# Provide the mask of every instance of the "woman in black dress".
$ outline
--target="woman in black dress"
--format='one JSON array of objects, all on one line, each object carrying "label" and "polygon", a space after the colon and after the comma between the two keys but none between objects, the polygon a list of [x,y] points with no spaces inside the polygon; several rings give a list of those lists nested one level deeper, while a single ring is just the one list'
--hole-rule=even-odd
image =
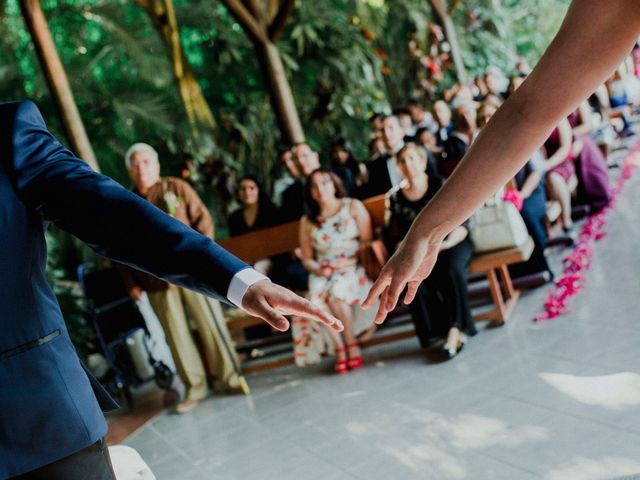
[{"label": "woman in black dress", "polygon": [[238,197],[241,207],[231,213],[228,219],[228,223],[231,237],[252,231],[273,226],[278,223],[278,214],[277,209],[268,197],[263,190],[257,178],[251,175],[245,175],[238,181]]},{"label": "woman in black dress", "polygon": [[[420,284],[416,297],[410,304],[412,316],[418,337],[423,347],[428,347],[434,338],[446,338],[444,350],[450,359],[457,354],[466,342],[468,335],[474,335],[476,331],[471,313],[468,299],[467,282],[468,268],[472,252],[467,230],[463,225],[452,231],[442,243],[437,261],[431,275]],[[385,239],[388,247],[392,252],[403,239],[417,215],[442,186],[442,180],[436,176],[430,176],[425,172],[427,161],[425,150],[413,143],[407,143],[397,154],[398,167],[405,180],[397,190],[392,190],[388,197],[385,231]]]},{"label": "woman in black dress", "polygon": [[[277,225],[279,219],[278,210],[263,190],[257,178],[251,175],[245,175],[238,181],[238,201],[242,206],[230,214],[228,221],[229,231],[231,237]],[[261,325],[244,329],[247,340],[264,338],[269,335],[271,331],[269,327]],[[274,269],[274,263],[278,264],[278,257],[258,260],[254,265],[255,270],[266,275],[270,275]]]}]

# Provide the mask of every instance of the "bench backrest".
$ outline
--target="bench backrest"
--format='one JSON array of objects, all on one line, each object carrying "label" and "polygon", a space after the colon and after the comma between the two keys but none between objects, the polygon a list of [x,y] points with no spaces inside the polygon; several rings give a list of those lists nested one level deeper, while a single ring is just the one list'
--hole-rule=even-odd
[{"label": "bench backrest", "polygon": [[[221,241],[220,245],[244,261],[251,264],[261,259],[293,251],[298,247],[299,221],[296,221],[232,237]],[[363,202],[371,217],[374,230],[384,225],[385,205],[385,194],[367,199]]]}]

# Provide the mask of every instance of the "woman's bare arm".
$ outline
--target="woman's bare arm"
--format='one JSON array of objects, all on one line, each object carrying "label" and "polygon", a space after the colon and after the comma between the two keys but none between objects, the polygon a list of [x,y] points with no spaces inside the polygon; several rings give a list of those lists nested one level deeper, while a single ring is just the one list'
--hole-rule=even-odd
[{"label": "woman's bare arm", "polygon": [[383,296],[376,320],[382,323],[387,312],[393,309],[402,291],[407,286],[406,302],[411,302],[420,283],[431,271],[440,244],[447,234],[470,217],[480,205],[511,178],[549,135],[553,128],[604,81],[631,50],[640,30],[640,0],[574,0],[560,30],[530,76],[490,120],[446,184],[417,218],[402,245],[386,265],[365,302],[365,306],[371,306],[377,297]]}]

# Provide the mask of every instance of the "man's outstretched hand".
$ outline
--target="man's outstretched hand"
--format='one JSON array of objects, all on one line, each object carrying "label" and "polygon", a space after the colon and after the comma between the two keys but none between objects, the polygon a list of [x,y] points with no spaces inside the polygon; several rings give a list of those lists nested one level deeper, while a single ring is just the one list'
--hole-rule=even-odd
[{"label": "man's outstretched hand", "polygon": [[285,315],[293,315],[314,320],[325,324],[334,330],[339,332],[343,330],[343,326],[340,321],[321,309],[312,304],[307,300],[284,288],[268,280],[260,280],[249,287],[242,300],[242,308],[249,313],[264,320],[279,331],[285,331],[290,327]]}]

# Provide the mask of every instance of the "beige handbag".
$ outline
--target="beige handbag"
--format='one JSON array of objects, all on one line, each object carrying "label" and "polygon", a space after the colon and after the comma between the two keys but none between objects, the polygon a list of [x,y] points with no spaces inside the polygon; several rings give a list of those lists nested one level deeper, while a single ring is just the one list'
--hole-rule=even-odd
[{"label": "beige handbag", "polygon": [[502,200],[502,191],[500,191],[474,214],[469,221],[470,236],[476,253],[481,253],[504,249],[519,247],[525,243],[529,236],[524,220],[513,203]]}]

